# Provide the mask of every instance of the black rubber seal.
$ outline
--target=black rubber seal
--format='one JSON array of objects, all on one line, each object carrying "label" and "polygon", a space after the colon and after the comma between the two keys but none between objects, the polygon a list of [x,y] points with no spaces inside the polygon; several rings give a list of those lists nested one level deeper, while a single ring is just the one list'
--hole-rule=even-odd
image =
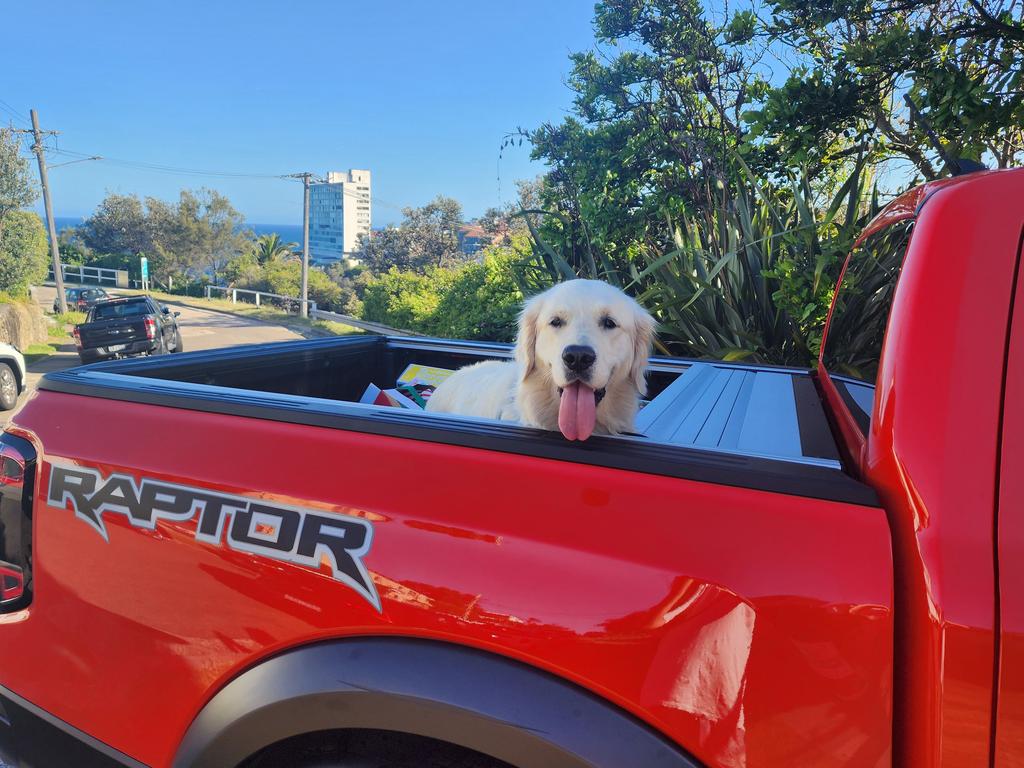
[{"label": "black rubber seal", "polygon": [[[180,378],[208,367],[254,365],[261,356],[308,355],[351,346],[351,353],[369,354],[386,348],[385,338],[356,337],[271,344],[99,364],[47,374],[39,383],[39,389],[77,395],[254,418],[454,445],[785,494],[878,507],[876,491],[834,467],[758,456],[596,436],[584,442],[566,440],[558,433],[525,427],[509,422],[486,422],[387,408],[373,408],[349,402],[227,387],[209,386],[187,381],[158,378],[165,372]],[[486,349],[496,349],[497,345],[479,345]]]}]

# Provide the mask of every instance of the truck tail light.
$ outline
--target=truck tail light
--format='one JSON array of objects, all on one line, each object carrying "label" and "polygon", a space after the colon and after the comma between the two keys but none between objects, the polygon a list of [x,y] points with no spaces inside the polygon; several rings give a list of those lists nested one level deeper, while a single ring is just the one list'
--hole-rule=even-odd
[{"label": "truck tail light", "polygon": [[145,317],[144,322],[147,338],[151,340],[155,338],[156,332],[156,324],[155,320],[151,317]]},{"label": "truck tail light", "polygon": [[31,602],[32,572],[32,512],[36,453],[28,441],[8,433],[1,433],[0,438],[0,613],[21,609]]},{"label": "truck tail light", "polygon": [[21,568],[8,564],[0,564],[0,606],[16,601],[24,597],[24,591],[25,585],[24,574]]},{"label": "truck tail light", "polygon": [[72,334],[74,339],[74,341],[77,347],[81,348],[82,346],[81,338],[79,328],[76,326],[73,330]]}]

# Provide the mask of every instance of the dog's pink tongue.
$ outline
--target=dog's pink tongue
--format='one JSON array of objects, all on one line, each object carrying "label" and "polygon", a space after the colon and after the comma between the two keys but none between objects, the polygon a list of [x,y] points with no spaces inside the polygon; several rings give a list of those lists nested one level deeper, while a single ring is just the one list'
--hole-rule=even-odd
[{"label": "dog's pink tongue", "polygon": [[563,390],[560,401],[558,422],[560,431],[569,440],[587,440],[593,432],[596,420],[596,402],[594,390],[578,381],[566,386]]}]

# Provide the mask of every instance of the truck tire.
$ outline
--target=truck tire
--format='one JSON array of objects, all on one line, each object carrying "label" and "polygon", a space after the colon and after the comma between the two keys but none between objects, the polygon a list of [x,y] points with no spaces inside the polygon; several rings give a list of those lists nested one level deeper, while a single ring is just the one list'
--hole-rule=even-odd
[{"label": "truck tire", "polygon": [[18,384],[13,369],[6,363],[0,363],[0,410],[9,410],[14,408],[16,404],[18,396]]},{"label": "truck tire", "polygon": [[470,750],[416,735],[372,730],[354,730],[350,731],[328,732],[293,738],[271,746],[244,763],[244,768],[270,768],[286,765],[290,768],[513,768],[506,763]]},{"label": "truck tire", "polygon": [[173,353],[183,352],[183,344],[180,329],[176,329],[175,336],[174,346],[171,350],[172,354]]}]

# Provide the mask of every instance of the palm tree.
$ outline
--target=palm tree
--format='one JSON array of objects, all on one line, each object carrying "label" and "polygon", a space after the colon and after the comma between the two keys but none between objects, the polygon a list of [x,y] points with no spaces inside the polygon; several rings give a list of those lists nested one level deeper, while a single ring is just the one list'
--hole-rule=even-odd
[{"label": "palm tree", "polygon": [[274,233],[262,235],[254,242],[252,251],[260,265],[264,265],[275,260],[292,254],[294,250],[298,248],[298,243],[284,243],[278,234]]}]

